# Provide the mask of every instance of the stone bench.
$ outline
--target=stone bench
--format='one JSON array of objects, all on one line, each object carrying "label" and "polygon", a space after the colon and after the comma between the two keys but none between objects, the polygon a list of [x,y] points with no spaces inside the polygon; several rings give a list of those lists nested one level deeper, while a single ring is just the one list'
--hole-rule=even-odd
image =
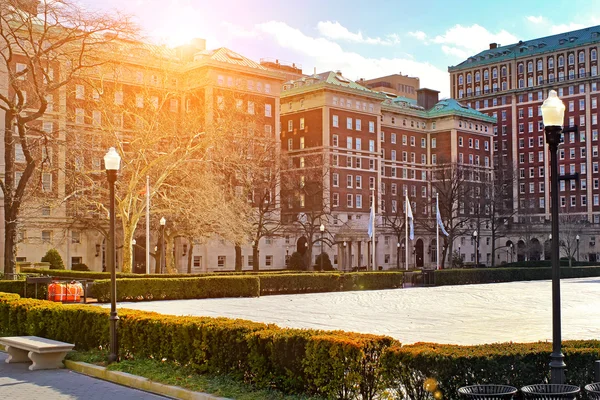
[{"label": "stone bench", "polygon": [[35,336],[21,336],[19,337],[0,337],[0,344],[4,345],[5,349],[9,356],[6,360],[6,363],[19,363],[32,361],[32,365],[29,366],[29,370],[37,370],[63,368],[63,360],[66,354],[73,349],[75,345]]}]

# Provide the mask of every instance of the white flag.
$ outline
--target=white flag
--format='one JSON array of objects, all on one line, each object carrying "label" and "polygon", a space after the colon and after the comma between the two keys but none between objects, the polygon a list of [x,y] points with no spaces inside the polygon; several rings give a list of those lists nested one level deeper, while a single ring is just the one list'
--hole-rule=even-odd
[{"label": "white flag", "polygon": [[372,238],[373,232],[374,218],[375,220],[374,206],[372,205],[370,213],[368,229],[368,234],[369,238]]},{"label": "white flag", "polygon": [[409,239],[412,240],[414,239],[414,226],[413,215],[410,203],[408,197],[408,195],[406,195],[406,209],[407,217],[409,225]]},{"label": "white flag", "polygon": [[442,232],[445,236],[449,236],[448,232],[445,229],[441,216],[439,209],[439,205],[437,197],[436,198],[436,204],[437,218],[437,222]]}]

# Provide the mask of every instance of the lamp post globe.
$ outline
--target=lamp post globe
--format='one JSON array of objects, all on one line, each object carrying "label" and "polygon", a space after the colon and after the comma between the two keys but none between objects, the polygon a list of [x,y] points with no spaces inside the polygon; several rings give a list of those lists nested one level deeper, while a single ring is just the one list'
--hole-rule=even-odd
[{"label": "lamp post globe", "polygon": [[[541,107],[543,123],[545,127],[546,142],[550,153],[550,178],[551,216],[551,253],[552,275],[552,306],[553,344],[550,365],[551,376],[550,383],[555,384],[565,384],[565,370],[566,366],[561,349],[561,321],[560,298],[559,229],[558,212],[559,208],[558,173],[558,160],[557,153],[563,131],[563,126],[565,107],[564,103],[559,99],[555,90],[550,90],[548,97],[543,103]],[[569,128],[568,131],[575,131],[576,129]]]},{"label": "lamp post globe", "polygon": [[121,158],[115,148],[111,147],[104,157],[105,168],[109,185],[109,231],[108,258],[108,264],[111,275],[111,283],[110,287],[111,297],[111,310],[109,316],[110,344],[109,362],[114,362],[118,360],[117,327],[117,323],[119,319],[116,306],[116,253],[115,230],[115,183],[117,179],[117,174],[120,167]]},{"label": "lamp post globe", "polygon": [[321,245],[320,264],[320,268],[322,272],[323,270],[324,257],[323,246],[324,245],[323,238],[325,228],[324,224],[321,224],[319,228],[319,229],[321,233]]}]

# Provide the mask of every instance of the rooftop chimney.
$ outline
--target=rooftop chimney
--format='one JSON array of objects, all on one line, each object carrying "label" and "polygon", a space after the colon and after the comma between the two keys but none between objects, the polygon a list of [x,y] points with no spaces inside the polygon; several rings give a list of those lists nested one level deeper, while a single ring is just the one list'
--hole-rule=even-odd
[{"label": "rooftop chimney", "polygon": [[489,49],[496,49],[498,46],[498,44],[496,43],[490,43],[489,45]]},{"label": "rooftop chimney", "polygon": [[417,89],[417,104],[422,107],[426,110],[430,110],[432,108],[438,103],[439,99],[439,91],[434,90],[425,88]]}]

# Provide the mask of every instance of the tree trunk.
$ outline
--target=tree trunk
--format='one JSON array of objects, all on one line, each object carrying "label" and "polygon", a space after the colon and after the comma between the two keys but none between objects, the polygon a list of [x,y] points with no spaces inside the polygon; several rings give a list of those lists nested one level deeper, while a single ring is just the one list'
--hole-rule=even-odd
[{"label": "tree trunk", "polygon": [[159,274],[162,272],[160,271],[161,265],[162,256],[161,249],[161,236],[159,232],[159,239],[156,246],[155,259],[155,274]]},{"label": "tree trunk", "polygon": [[[17,226],[16,221],[9,217],[5,217],[5,242],[4,265],[4,274],[14,274],[16,265],[16,260]],[[17,278],[12,275],[7,275],[6,278],[10,280]],[[6,211],[6,204],[5,209]]]},{"label": "tree trunk", "polygon": [[241,272],[243,268],[242,261],[242,251],[241,246],[238,242],[235,245],[235,271],[237,272]]},{"label": "tree trunk", "polygon": [[132,261],[133,259],[132,255],[133,249],[132,243],[134,231],[128,228],[127,224],[123,224],[123,231],[122,254],[122,267],[121,271],[125,273],[131,273],[133,269]]},{"label": "tree trunk", "polygon": [[258,245],[255,244],[252,249],[253,249],[253,271],[259,271],[259,252]]},{"label": "tree trunk", "polygon": [[188,252],[187,269],[187,273],[190,274],[192,273],[193,257],[194,241],[192,237],[188,237]]},{"label": "tree trunk", "polygon": [[178,273],[177,265],[174,254],[174,242],[175,236],[166,235],[165,250],[165,263],[166,263],[165,267],[168,274],[174,274]]}]

